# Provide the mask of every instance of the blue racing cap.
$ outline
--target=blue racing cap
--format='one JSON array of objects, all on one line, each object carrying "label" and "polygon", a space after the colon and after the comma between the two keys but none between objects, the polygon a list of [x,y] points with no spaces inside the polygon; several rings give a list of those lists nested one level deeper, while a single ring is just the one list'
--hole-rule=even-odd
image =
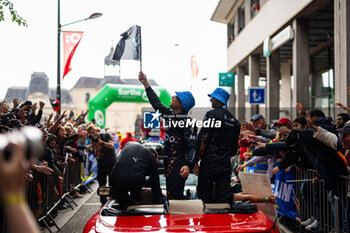
[{"label": "blue racing cap", "polygon": [[252,116],[251,119],[253,121],[255,121],[261,118],[262,118],[264,117],[260,114],[256,114]]},{"label": "blue racing cap", "polygon": [[183,91],[185,92],[175,92],[177,96],[180,100],[183,108],[186,114],[187,114],[190,109],[195,105],[195,100],[192,94],[188,91]]},{"label": "blue racing cap", "polygon": [[217,88],[210,94],[208,94],[208,96],[216,99],[223,103],[226,107],[227,106],[227,102],[230,96],[230,95],[225,89],[221,88]]}]

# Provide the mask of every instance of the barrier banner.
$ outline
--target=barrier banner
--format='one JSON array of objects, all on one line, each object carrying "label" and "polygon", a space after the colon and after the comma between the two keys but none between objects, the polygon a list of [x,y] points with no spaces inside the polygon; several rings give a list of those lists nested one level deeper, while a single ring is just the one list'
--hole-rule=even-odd
[{"label": "barrier banner", "polygon": [[[273,194],[272,190],[269,176],[266,174],[251,173],[245,172],[240,172],[239,177],[241,181],[242,189],[243,193],[255,194],[256,195],[265,197],[270,195]],[[254,205],[257,205],[258,209],[265,213],[272,221],[277,221],[276,224],[277,228],[279,225],[275,205],[266,203],[254,203]]]},{"label": "barrier banner", "polygon": [[97,160],[95,156],[92,154],[88,154],[90,155],[85,156],[84,162],[82,164],[81,175],[82,185],[85,185],[89,183],[97,177],[98,168],[97,164]]},{"label": "barrier banner", "polygon": [[287,217],[292,218],[294,219],[296,215],[296,210],[298,202],[298,201],[295,195],[295,182],[287,182],[295,180],[295,173],[294,171],[288,172],[283,171],[285,170],[280,170],[276,175],[275,185],[273,189],[273,192],[276,197],[277,201],[277,209],[278,213]]}]

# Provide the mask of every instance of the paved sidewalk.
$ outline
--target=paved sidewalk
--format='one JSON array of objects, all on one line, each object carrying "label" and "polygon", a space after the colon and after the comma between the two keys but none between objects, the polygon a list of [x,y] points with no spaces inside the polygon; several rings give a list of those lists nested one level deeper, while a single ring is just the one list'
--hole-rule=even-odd
[{"label": "paved sidewalk", "polygon": [[280,227],[279,231],[280,229],[280,233],[293,233],[293,231],[291,231],[286,227],[283,225],[281,224],[279,225]]}]

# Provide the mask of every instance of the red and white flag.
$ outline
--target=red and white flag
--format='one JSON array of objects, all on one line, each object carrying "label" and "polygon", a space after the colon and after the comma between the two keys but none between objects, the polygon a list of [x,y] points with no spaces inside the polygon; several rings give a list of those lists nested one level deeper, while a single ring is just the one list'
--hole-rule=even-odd
[{"label": "red and white flag", "polygon": [[197,77],[198,77],[198,67],[197,63],[196,56],[191,56],[191,66],[192,76],[191,76],[192,78]]},{"label": "red and white flag", "polygon": [[84,32],[68,31],[63,31],[63,36],[64,60],[64,70],[62,80],[71,70],[71,61],[76,49],[79,44]]}]

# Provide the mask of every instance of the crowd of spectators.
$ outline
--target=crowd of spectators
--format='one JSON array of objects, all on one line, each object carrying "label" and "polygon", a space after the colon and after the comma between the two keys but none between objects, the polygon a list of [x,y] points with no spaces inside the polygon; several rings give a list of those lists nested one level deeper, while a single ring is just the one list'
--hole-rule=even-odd
[{"label": "crowd of spectators", "polygon": [[[43,116],[44,102],[34,103],[27,101],[21,103],[15,98],[12,103],[3,101],[0,106],[0,134],[6,134],[12,131],[28,126],[36,127],[42,131],[42,144],[44,149],[42,156],[33,156],[29,161],[29,166],[25,170],[26,190],[25,195],[31,210],[38,221],[41,218],[50,211],[50,216],[55,217],[60,209],[70,208],[72,202],[66,199],[81,198],[83,194],[87,192],[87,188],[81,185],[81,172],[82,164],[89,153],[92,153],[95,148],[99,146],[98,144],[93,144],[87,132],[88,127],[92,127],[98,134],[99,132],[92,122],[85,123],[85,118],[88,111],[76,114],[71,110],[68,114],[66,110],[60,115],[54,113],[54,111],[48,116]],[[53,221],[47,217],[41,223],[44,227],[45,224],[52,225]],[[115,149],[112,143],[113,151]],[[51,209],[54,205],[56,207]]]},{"label": "crowd of spectators", "polygon": [[[331,117],[327,117],[322,110],[316,109],[305,112],[301,104],[297,104],[298,117],[293,120],[286,118],[282,118],[274,122],[268,130],[265,118],[260,114],[256,114],[252,116],[250,122],[242,122],[240,145],[240,151],[239,162],[235,168],[235,172],[239,172],[245,168],[252,168],[253,172],[262,173],[266,173],[270,176],[272,185],[274,182],[275,175],[282,170],[286,172],[309,169],[316,170],[317,173],[312,182],[316,186],[320,180],[324,181],[326,191],[329,193],[329,200],[332,200],[332,209],[334,206],[334,198],[346,197],[346,193],[339,193],[339,176],[349,176],[350,172],[349,165],[349,155],[348,150],[350,143],[347,138],[350,133],[350,117],[347,112],[338,114],[335,121]],[[323,229],[317,216],[308,216],[311,218],[300,220],[301,224],[306,230],[315,231],[322,231]],[[297,225],[295,219],[287,219],[288,224],[292,229]],[[349,108],[337,102],[336,105],[349,112]],[[346,219],[342,228],[345,232],[348,225]],[[318,194],[309,193],[306,195],[313,195],[315,200],[319,198]],[[339,214],[344,214],[348,211],[344,206],[344,212]],[[331,215],[335,216],[335,211],[333,210]]]}]

